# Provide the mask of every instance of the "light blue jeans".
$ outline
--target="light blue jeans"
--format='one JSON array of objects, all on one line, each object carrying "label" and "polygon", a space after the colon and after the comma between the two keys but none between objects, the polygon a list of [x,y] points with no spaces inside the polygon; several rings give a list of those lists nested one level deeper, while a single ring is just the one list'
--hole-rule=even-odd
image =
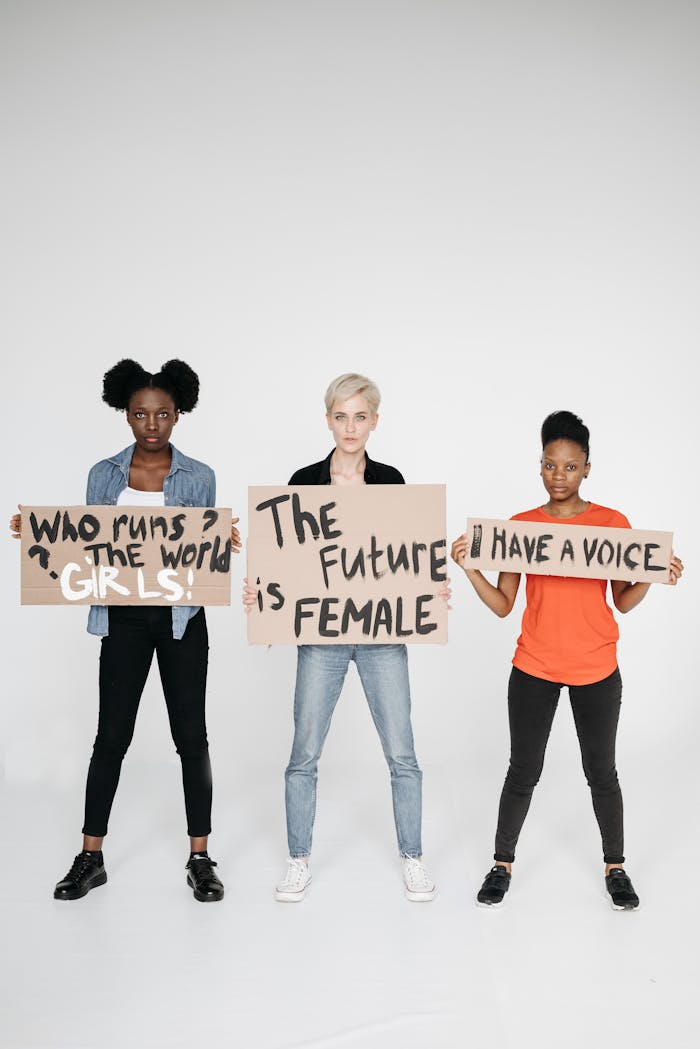
[{"label": "light blue jeans", "polygon": [[373,645],[299,645],[294,710],[295,733],[291,756],[285,775],[285,795],[289,854],[293,857],[304,857],[310,855],[316,802],[317,765],[350,661],[355,661],[369,707],[390,771],[394,818],[400,854],[419,858],[421,851],[422,773],[416,761],[410,715],[410,694],[406,646],[401,644]]}]

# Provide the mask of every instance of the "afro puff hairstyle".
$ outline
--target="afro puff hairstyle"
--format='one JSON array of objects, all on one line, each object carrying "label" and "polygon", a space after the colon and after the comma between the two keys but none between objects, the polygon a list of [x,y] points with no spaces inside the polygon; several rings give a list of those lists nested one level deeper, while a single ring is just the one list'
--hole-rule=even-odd
[{"label": "afro puff hairstyle", "polygon": [[589,458],[589,445],[590,433],[580,417],[571,412],[563,410],[552,413],[545,418],[541,430],[541,438],[543,450],[550,442],[558,440],[567,440],[579,445],[585,453],[587,462]]},{"label": "afro puff hairstyle", "polygon": [[146,388],[161,389],[172,397],[176,410],[183,413],[193,410],[197,403],[199,391],[199,378],[192,368],[183,361],[176,359],[167,361],[155,375],[147,371],[136,361],[129,359],[122,359],[104,374],[102,399],[111,407],[127,412],[131,398],[136,391]]}]

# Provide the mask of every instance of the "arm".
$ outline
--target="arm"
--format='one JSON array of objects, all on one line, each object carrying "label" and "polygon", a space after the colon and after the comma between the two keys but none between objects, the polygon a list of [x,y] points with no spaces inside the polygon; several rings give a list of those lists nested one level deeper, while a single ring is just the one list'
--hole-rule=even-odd
[{"label": "arm", "polygon": [[95,490],[95,481],[94,477],[95,467],[92,467],[89,472],[86,489],[86,505],[93,505],[97,502]]},{"label": "arm", "polygon": [[[618,580],[611,580],[611,586],[613,601],[617,610],[624,614],[636,607],[643,600],[652,584],[640,582],[635,583]],[[669,569],[668,585],[676,585],[683,572],[684,567],[682,561],[672,553]]]},{"label": "arm", "polygon": [[521,578],[520,573],[500,572],[498,578],[496,587],[490,583],[479,570],[471,569],[465,569],[464,564],[466,556],[468,540],[466,535],[462,535],[452,543],[451,558],[462,568],[475,590],[480,599],[500,618],[505,618],[512,610],[518,590]]}]

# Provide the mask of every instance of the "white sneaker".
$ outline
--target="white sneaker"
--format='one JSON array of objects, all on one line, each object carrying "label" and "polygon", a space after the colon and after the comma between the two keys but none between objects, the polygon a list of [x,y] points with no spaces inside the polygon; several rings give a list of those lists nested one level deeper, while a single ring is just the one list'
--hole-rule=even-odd
[{"label": "white sneaker", "polygon": [[413,902],[428,902],[433,899],[437,890],[435,885],[425,868],[421,858],[405,857],[403,871],[406,898]]},{"label": "white sneaker", "polygon": [[312,878],[308,863],[303,859],[290,857],[285,875],[275,890],[275,900],[282,902],[299,902],[304,899],[306,888],[310,883]]}]

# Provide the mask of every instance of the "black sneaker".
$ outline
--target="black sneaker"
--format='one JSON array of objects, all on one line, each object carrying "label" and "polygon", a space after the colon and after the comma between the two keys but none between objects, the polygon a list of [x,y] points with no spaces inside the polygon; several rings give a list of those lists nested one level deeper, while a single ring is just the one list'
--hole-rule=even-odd
[{"label": "black sneaker", "polygon": [[609,874],[605,877],[606,889],[610,896],[613,909],[620,910],[631,910],[637,908],[640,902],[629,877],[622,868],[615,867],[611,869]]},{"label": "black sneaker", "polygon": [[54,898],[60,900],[73,900],[84,897],[92,888],[106,884],[107,876],[104,866],[102,851],[89,852],[84,850],[75,857],[71,868],[63,880],[58,882],[54,891]]},{"label": "black sneaker", "polygon": [[201,902],[213,902],[221,900],[224,895],[224,886],[213,869],[218,864],[210,858],[207,853],[196,853],[191,856],[186,866],[187,872],[187,882],[193,890],[195,899]]},{"label": "black sneaker", "polygon": [[501,907],[506,892],[508,891],[511,879],[511,875],[503,865],[494,865],[488,873],[477,895],[477,903],[482,906],[495,907]]}]

